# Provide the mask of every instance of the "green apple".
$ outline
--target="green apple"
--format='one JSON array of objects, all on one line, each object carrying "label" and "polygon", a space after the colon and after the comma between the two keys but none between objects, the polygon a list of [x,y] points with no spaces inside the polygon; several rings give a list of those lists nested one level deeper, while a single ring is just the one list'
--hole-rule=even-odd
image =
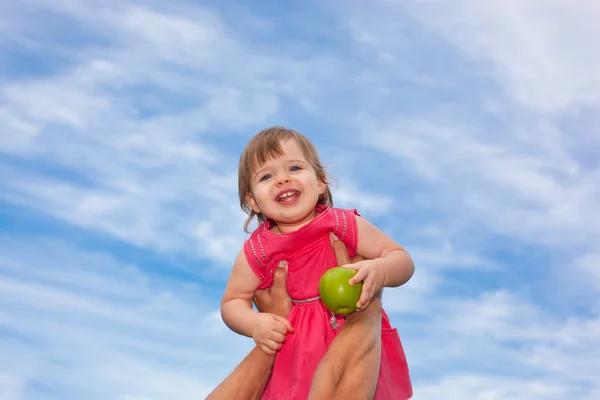
[{"label": "green apple", "polygon": [[334,313],[340,315],[347,315],[357,310],[357,303],[360,297],[362,288],[362,281],[352,286],[348,282],[356,273],[356,271],[348,268],[340,267],[336,267],[330,269],[323,274],[319,283],[319,295],[321,300],[328,309]]}]

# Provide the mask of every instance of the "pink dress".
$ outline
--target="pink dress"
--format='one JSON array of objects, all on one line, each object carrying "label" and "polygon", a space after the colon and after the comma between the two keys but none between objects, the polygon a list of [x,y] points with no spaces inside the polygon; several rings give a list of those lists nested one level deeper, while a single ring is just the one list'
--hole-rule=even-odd
[{"label": "pink dress", "polygon": [[[296,231],[281,235],[272,233],[269,229],[273,227],[271,220],[261,224],[244,243],[244,251],[249,264],[262,282],[258,289],[268,288],[273,282],[273,273],[280,260],[288,260],[287,289],[294,302],[288,317],[295,331],[287,335],[286,341],[276,356],[273,373],[262,398],[282,400],[304,400],[308,397],[313,374],[332,341],[342,327],[344,321],[342,317],[334,317],[338,327],[331,320],[332,316],[318,298],[318,283],[323,273],[337,264],[328,234],[332,232],[346,244],[351,258],[356,254],[358,234],[355,216],[357,210],[348,210],[318,205],[317,210],[319,214],[312,222]],[[379,378],[375,398],[379,400],[404,400],[412,397],[412,388],[407,363],[397,330],[391,327],[388,317],[384,310],[382,320],[382,353]]]}]

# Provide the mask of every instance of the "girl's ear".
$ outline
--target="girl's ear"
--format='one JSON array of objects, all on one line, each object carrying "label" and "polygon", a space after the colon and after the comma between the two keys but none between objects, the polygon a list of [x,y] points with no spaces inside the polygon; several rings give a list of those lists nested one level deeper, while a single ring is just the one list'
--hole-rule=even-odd
[{"label": "girl's ear", "polygon": [[318,179],[318,185],[319,193],[320,195],[324,194],[326,189],[327,185],[322,179]]},{"label": "girl's ear", "polygon": [[256,214],[260,214],[260,210],[253,196],[249,191],[245,196],[246,201],[248,202],[253,210]]}]

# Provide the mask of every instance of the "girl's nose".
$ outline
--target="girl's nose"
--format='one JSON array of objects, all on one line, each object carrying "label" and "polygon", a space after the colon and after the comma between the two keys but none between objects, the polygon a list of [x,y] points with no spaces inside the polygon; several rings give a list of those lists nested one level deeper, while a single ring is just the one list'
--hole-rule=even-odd
[{"label": "girl's nose", "polygon": [[279,178],[278,178],[277,182],[276,182],[278,186],[283,184],[287,184],[291,182],[291,179],[287,176],[283,176]]}]

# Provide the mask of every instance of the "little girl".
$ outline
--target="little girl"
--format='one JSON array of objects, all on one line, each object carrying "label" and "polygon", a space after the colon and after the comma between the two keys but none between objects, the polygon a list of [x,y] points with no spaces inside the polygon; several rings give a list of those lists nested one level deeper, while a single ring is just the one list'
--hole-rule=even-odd
[{"label": "little girl", "polygon": [[[368,306],[373,296],[383,287],[397,287],[404,284],[412,277],[414,266],[408,253],[383,232],[361,217],[357,211],[334,208],[325,170],[314,147],[307,138],[293,130],[276,127],[261,131],[251,139],[241,156],[239,168],[239,192],[241,207],[249,216],[244,226],[246,233],[251,219],[256,216],[260,224],[245,242],[235,261],[223,298],[221,311],[224,322],[235,332],[253,338],[257,346],[268,354],[277,352],[272,376],[263,394],[263,399],[305,400],[308,396],[313,374],[332,341],[343,325],[343,316],[334,315],[325,308],[318,295],[318,285],[322,273],[337,265],[330,241],[330,233],[334,234],[346,244],[351,258],[358,253],[368,260],[345,266],[358,271],[349,284],[363,281],[363,289],[357,305],[359,310]],[[382,352],[379,377],[375,399],[403,400],[412,397],[412,388],[404,352],[396,329],[391,327],[387,313],[382,312]],[[256,290],[269,287],[273,281],[273,271],[281,260],[287,261],[288,279],[287,286],[293,305],[287,319],[272,314],[256,312],[252,307],[252,299]]]}]

